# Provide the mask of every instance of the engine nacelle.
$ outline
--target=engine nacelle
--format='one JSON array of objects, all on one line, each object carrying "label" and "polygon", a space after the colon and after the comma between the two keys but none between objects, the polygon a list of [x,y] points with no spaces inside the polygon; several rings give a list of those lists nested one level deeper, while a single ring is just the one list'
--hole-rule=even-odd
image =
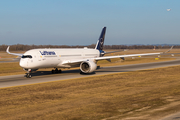
[{"label": "engine nacelle", "polygon": [[91,73],[96,70],[97,66],[97,64],[92,61],[84,61],[86,62],[82,62],[80,65],[80,68],[81,72],[86,73]]}]

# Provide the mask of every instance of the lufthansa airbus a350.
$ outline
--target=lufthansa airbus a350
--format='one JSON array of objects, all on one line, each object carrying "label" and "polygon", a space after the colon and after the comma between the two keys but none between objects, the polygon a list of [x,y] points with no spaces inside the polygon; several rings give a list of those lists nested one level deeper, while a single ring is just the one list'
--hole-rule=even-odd
[{"label": "lufthansa airbus a350", "polygon": [[97,61],[104,60],[109,60],[113,58],[121,58],[137,56],[138,56],[159,55],[164,53],[155,53],[135,54],[124,55],[114,56],[103,56],[108,52],[103,51],[103,46],[105,37],[106,27],[104,27],[97,42],[96,46],[94,49],[90,49],[86,47],[85,48],[65,49],[58,49],[60,48],[54,49],[49,49],[51,48],[45,49],[33,49],[28,51],[23,54],[12,53],[8,51],[10,46],[9,45],[6,51],[9,55],[10,54],[22,57],[21,58],[19,64],[23,69],[27,71],[26,75],[24,75],[28,78],[31,78],[31,72],[38,69],[43,68],[56,68],[52,70],[52,73],[57,73],[62,71],[58,68],[65,68],[80,67],[80,71],[85,74],[94,72],[97,68]]}]

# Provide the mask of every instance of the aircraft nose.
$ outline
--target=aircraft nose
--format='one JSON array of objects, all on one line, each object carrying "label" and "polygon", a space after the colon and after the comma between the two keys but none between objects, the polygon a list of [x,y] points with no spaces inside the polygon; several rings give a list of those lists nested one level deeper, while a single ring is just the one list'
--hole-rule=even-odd
[{"label": "aircraft nose", "polygon": [[26,68],[28,66],[24,63],[26,62],[22,60],[20,60],[19,64],[22,68]]}]

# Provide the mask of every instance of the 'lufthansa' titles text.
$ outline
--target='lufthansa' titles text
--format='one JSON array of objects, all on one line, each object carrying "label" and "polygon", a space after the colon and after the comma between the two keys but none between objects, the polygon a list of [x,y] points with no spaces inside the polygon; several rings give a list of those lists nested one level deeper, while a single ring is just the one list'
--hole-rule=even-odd
[{"label": "'lufthansa' titles text", "polygon": [[40,51],[41,55],[55,55],[57,54],[53,51]]}]

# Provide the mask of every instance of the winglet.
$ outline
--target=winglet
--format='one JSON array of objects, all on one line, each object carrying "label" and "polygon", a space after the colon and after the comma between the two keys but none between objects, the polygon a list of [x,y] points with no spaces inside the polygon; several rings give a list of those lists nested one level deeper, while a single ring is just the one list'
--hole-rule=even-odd
[{"label": "winglet", "polygon": [[105,39],[106,27],[103,28],[98,41],[97,42],[95,49],[102,50],[103,50],[104,40]]},{"label": "winglet", "polygon": [[10,54],[9,50],[10,46],[8,46],[6,50],[7,53]]},{"label": "winglet", "polygon": [[7,53],[12,55],[21,56],[24,54],[13,53],[10,53],[9,50],[10,46],[8,46],[6,50]]},{"label": "winglet", "polygon": [[170,52],[173,48],[175,46],[173,46],[167,51],[163,53],[167,53]]}]

